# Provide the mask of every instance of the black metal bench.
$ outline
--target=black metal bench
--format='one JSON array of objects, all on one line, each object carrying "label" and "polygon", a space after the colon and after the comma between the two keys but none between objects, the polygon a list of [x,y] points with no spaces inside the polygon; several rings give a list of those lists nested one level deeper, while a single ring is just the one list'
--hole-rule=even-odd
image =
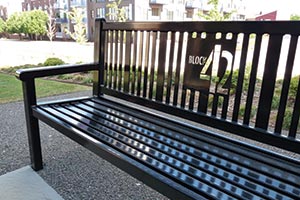
[{"label": "black metal bench", "polygon": [[[60,66],[21,70],[17,71],[17,76],[23,83],[25,110],[27,122],[32,168],[39,171],[43,167],[39,134],[38,120],[41,120],[118,167],[170,198],[175,199],[300,199],[300,164],[299,159],[287,157],[248,142],[252,140],[294,153],[297,158],[300,152],[300,135],[298,129],[300,110],[300,87],[298,86],[292,102],[289,90],[293,72],[298,66],[293,67],[300,33],[300,22],[147,22],[107,23],[101,19],[95,21],[95,40],[94,63],[68,66]],[[94,70],[93,97],[36,104],[34,78],[67,73],[89,71]],[[293,111],[288,130],[284,130],[283,125],[288,106],[292,107]],[[278,107],[274,107],[272,102],[278,89],[280,83],[280,102]],[[281,62],[284,66],[283,81],[279,82],[277,73]],[[239,139],[223,134],[222,130],[237,135]],[[206,125],[217,129],[211,130],[201,125]],[[259,73],[262,66],[264,73]]]}]

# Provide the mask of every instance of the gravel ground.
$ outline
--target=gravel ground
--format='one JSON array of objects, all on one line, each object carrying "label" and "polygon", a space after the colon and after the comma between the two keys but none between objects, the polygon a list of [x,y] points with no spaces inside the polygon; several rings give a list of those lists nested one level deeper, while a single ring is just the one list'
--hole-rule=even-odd
[{"label": "gravel ground", "polygon": [[[109,163],[69,139],[43,123],[40,124],[42,145],[43,157],[45,165],[44,169],[38,172],[41,177],[65,199],[80,200],[91,199],[116,200],[137,199],[135,200],[148,199],[168,199]],[[16,103],[0,104],[0,138],[1,142],[0,147],[0,175],[10,172],[30,164],[25,123],[24,111],[22,102],[14,102]],[[88,96],[90,92],[80,92],[80,93],[57,96],[46,99],[70,98],[77,96]]]}]

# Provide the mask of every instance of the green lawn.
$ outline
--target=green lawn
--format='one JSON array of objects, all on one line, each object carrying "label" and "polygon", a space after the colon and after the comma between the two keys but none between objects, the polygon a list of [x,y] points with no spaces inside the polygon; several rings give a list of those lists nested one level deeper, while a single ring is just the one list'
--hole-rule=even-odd
[{"label": "green lawn", "polygon": [[[86,90],[90,88],[89,87],[80,85],[64,83],[59,82],[55,81],[45,80],[41,79],[37,79],[36,82],[37,96],[39,97],[43,97],[73,92]],[[0,103],[4,103],[22,100],[23,98],[21,82],[16,78],[14,76],[0,73]]]}]

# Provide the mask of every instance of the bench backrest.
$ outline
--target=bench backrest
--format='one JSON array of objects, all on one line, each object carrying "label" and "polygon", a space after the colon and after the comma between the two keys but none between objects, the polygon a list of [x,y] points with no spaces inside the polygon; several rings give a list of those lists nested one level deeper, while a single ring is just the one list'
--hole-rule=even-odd
[{"label": "bench backrest", "polygon": [[100,95],[105,94],[124,99],[168,113],[240,135],[252,139],[292,151],[300,153],[300,134],[298,129],[300,110],[300,96],[299,77],[291,78],[300,74],[300,66],[297,66],[297,56],[298,39],[300,32],[300,22],[291,21],[245,22],[140,22],[108,23],[97,18],[95,28],[95,61],[100,63],[100,73],[96,73],[94,85],[94,95]]}]

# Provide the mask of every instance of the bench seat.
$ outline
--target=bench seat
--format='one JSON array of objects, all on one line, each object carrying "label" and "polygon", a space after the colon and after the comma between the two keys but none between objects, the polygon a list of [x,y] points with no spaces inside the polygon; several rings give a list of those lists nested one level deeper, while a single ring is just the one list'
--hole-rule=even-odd
[{"label": "bench seat", "polygon": [[137,178],[164,194],[175,199],[233,199],[237,198],[248,199],[296,199],[300,197],[300,174],[299,165],[291,159],[227,138],[214,132],[190,125],[180,120],[171,119],[167,117],[140,106],[128,105],[103,97],[91,97],[59,102],[41,104],[33,107],[33,115],[112,163]]}]

